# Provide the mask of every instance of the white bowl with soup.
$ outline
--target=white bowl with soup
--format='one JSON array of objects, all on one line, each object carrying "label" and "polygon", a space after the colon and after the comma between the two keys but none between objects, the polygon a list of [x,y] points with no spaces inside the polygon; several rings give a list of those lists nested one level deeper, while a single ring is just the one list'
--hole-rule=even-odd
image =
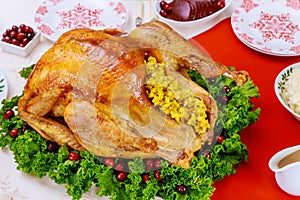
[{"label": "white bowl with soup", "polygon": [[277,153],[270,159],[269,163],[269,167],[275,174],[275,178],[277,183],[281,189],[291,195],[298,196],[300,196],[300,145],[290,147],[282,150]]}]

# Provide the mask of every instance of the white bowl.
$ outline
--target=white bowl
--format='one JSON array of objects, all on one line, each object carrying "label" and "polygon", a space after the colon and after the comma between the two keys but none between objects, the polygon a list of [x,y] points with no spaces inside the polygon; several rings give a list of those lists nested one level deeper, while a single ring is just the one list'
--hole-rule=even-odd
[{"label": "white bowl", "polygon": [[5,41],[0,41],[0,46],[2,50],[3,51],[15,54],[15,55],[24,56],[24,57],[28,55],[36,46],[39,43],[40,39],[40,34],[39,32],[35,32],[35,35],[28,43],[25,47],[20,47],[9,43],[3,42]]},{"label": "white bowl", "polygon": [[300,62],[291,65],[283,69],[277,76],[275,80],[274,89],[277,97],[280,102],[299,122],[300,120],[300,114],[298,114],[290,108],[286,102],[283,99],[281,93],[282,95],[282,89],[284,86],[286,82],[286,76],[287,78],[290,74],[291,69],[298,68],[300,68]]},{"label": "white bowl", "polygon": [[166,18],[160,15],[159,13],[161,9],[159,4],[161,0],[156,0],[154,3],[154,11],[158,18],[160,20],[173,27],[184,28],[188,28],[192,29],[196,27],[194,26],[199,26],[204,24],[208,22],[213,19],[219,15],[231,5],[232,0],[225,0],[225,7],[212,14],[202,18],[196,20],[186,21],[178,21]]}]

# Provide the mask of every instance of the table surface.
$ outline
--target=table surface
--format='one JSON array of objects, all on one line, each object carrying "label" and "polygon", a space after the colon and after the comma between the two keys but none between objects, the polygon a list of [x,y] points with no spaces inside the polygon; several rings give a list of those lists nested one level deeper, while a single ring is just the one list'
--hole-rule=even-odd
[{"label": "table surface", "polygon": [[261,108],[261,113],[258,122],[246,128],[241,134],[242,141],[246,144],[249,150],[249,159],[247,163],[243,163],[237,169],[237,173],[227,177],[223,180],[215,184],[216,190],[212,198],[214,200],[241,200],[288,200],[299,199],[299,197],[292,196],[285,193],[277,186],[274,175],[268,168],[268,161],[276,152],[284,148],[300,144],[300,124],[291,114],[286,111],[277,99],[274,90],[274,82],[277,75],[281,70],[287,66],[300,61],[300,56],[294,57],[282,57],[272,56],[260,53],[249,48],[236,38],[231,27],[230,19],[226,19],[213,28],[193,38],[193,39],[203,46],[213,59],[229,66],[234,66],[238,69],[242,69],[248,71],[255,84],[258,86],[261,96],[259,99],[254,99],[255,106]]},{"label": "table surface", "polygon": [[[275,95],[274,88],[274,80],[280,70],[293,63],[300,62],[300,57],[279,57],[263,54],[253,50],[246,46],[236,38],[231,28],[230,19],[226,19],[211,29],[191,39],[201,44],[214,60],[240,69],[247,70],[254,82],[259,88],[261,96],[259,99],[254,99],[255,106],[261,108],[261,114],[258,122],[246,128],[241,134],[242,140],[247,146],[249,150],[249,159],[247,163],[243,163],[237,169],[237,173],[227,177],[223,180],[215,184],[216,190],[212,198],[214,200],[233,200],[237,199],[252,200],[286,200],[300,199],[289,195],[282,191],[277,185],[273,174],[268,167],[268,160],[278,151],[289,146],[298,145],[300,142],[299,132],[300,128],[300,123],[282,107]],[[42,41],[39,45],[28,57],[24,58],[1,52],[0,53],[0,67],[8,76],[8,80],[10,89],[8,97],[11,97],[21,92],[25,82],[18,78],[18,72],[22,67],[27,66],[35,62],[43,52],[47,50],[51,44],[47,41]],[[0,12],[0,23],[4,24],[4,28],[8,24],[20,23],[11,19],[4,20],[7,16]],[[32,16],[25,16],[24,20],[28,21],[32,20]],[[21,6],[30,1],[20,1]],[[13,6],[10,0],[6,5]],[[9,155],[6,151],[2,158]],[[29,12],[33,12],[35,8],[30,8]],[[44,183],[44,180],[38,183]],[[17,169],[9,169],[12,171]],[[55,188],[51,185],[51,189]],[[8,17],[14,16],[12,14]]]}]

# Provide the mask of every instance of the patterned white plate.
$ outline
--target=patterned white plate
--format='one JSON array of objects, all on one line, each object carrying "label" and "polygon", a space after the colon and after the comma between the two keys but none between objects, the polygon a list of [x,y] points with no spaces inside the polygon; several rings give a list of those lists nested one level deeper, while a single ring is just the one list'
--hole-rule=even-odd
[{"label": "patterned white plate", "polygon": [[116,28],[123,29],[128,21],[128,11],[124,4],[118,1],[114,0],[83,0],[85,1],[77,0],[44,0],[38,7],[35,13],[34,20],[37,28],[44,36],[53,41],[56,41],[61,34],[69,30],[77,28],[87,27],[99,30],[99,29],[110,28]]},{"label": "patterned white plate", "polygon": [[237,37],[245,44],[253,49],[267,54],[281,56],[295,56],[300,55],[300,1],[298,0],[244,0],[240,6],[233,12],[231,19],[232,28]]}]

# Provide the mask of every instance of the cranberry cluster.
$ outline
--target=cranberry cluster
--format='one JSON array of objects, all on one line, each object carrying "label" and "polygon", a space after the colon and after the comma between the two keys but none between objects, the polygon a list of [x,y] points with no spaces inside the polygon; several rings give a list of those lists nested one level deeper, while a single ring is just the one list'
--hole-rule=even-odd
[{"label": "cranberry cluster", "polygon": [[161,10],[160,11],[160,15],[164,17],[167,17],[170,12],[171,12],[172,8],[171,4],[170,4],[163,0],[163,1],[160,2],[160,6]]},{"label": "cranberry cluster", "polygon": [[24,24],[18,25],[20,26],[14,25],[10,28],[12,29],[7,29],[2,35],[2,41],[12,44],[17,46],[24,47],[34,38],[35,34],[33,28]]}]

